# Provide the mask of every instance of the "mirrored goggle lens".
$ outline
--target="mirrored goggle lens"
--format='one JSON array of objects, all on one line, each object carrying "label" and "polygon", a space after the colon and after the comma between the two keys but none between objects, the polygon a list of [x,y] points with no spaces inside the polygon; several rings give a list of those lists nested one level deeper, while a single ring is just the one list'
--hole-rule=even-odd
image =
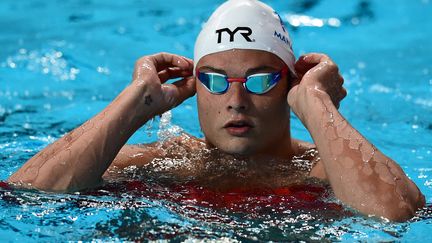
[{"label": "mirrored goggle lens", "polygon": [[260,94],[264,93],[268,91],[273,87],[275,86],[277,77],[276,78],[274,74],[268,73],[270,74],[260,74],[249,76],[247,81],[245,85],[248,90],[253,93]]},{"label": "mirrored goggle lens", "polygon": [[199,73],[198,77],[201,82],[210,92],[217,93],[221,93],[225,92],[228,87],[228,83],[226,80],[225,76],[220,74],[214,73]]}]

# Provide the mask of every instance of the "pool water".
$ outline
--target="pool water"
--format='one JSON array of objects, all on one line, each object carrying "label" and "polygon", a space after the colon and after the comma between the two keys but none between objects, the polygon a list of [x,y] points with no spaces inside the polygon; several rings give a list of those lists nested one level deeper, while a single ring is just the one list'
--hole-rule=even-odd
[{"label": "pool water", "polygon": [[[345,207],[333,197],[326,186],[307,185],[299,189],[294,187],[277,191],[255,191],[215,192],[193,184],[169,185],[160,177],[131,168],[102,187],[82,193],[54,194],[12,189],[0,182],[0,241],[126,240],[165,239],[181,241],[199,239],[234,241],[253,240],[302,241],[431,241],[432,237],[429,233],[432,221],[432,46],[429,42],[432,38],[432,0],[367,1],[303,0],[286,2],[273,0],[265,2],[277,9],[291,33],[296,55],[309,52],[324,52],[331,56],[340,67],[349,94],[339,110],[357,129],[385,153],[397,161],[425,195],[428,205],[409,222],[396,223],[364,217]],[[39,151],[101,110],[130,82],[135,60],[144,55],[164,51],[192,57],[194,42],[202,24],[221,1],[200,1],[196,0],[174,1],[139,0],[129,1],[88,0],[48,1],[33,0],[25,1],[2,0],[0,6],[0,181],[4,181],[26,161]],[[132,144],[152,142],[185,132],[202,137],[198,122],[195,97],[170,112],[144,126],[127,142]],[[292,115],[292,132],[295,137],[310,141],[310,137],[297,118]]]}]

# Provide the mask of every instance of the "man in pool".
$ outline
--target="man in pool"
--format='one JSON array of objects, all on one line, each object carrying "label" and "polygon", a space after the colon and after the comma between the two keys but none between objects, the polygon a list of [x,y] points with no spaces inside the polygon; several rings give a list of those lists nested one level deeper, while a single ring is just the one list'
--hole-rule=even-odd
[{"label": "man in pool", "polygon": [[[234,163],[242,163],[240,167],[247,169],[250,176],[234,172],[211,182],[217,187],[226,188],[231,186],[256,187],[261,186],[274,187],[296,183],[309,177],[318,178],[329,183],[335,194],[341,201],[365,214],[379,216],[398,221],[409,219],[426,201],[417,187],[405,174],[397,163],[383,154],[352,127],[338,111],[339,103],[346,95],[342,78],[335,63],[327,55],[314,53],[302,56],[295,62],[290,38],[278,14],[268,6],[256,0],[230,0],[220,6],[212,15],[198,37],[195,46],[194,61],[174,54],[161,53],[140,58],[136,63],[132,83],[122,91],[116,99],[97,115],[34,156],[9,178],[9,182],[22,187],[29,187],[47,191],[71,191],[82,190],[99,185],[110,170],[121,169],[131,165],[146,166],[156,159],[179,156],[167,153],[163,148],[175,144],[184,148],[180,156],[191,157],[204,149],[218,151],[211,156],[191,159],[189,163],[205,164],[217,157],[233,158]],[[163,142],[145,145],[125,145],[128,139],[149,120],[180,104],[196,93],[200,125],[205,136],[203,140],[186,135]],[[290,112],[291,108],[306,127],[315,141],[311,144],[293,139],[290,134]],[[286,164],[294,164],[294,157],[312,162],[290,167],[291,177],[279,172],[267,170],[266,164],[271,160]],[[178,175],[184,177],[198,175],[206,169],[184,170]],[[212,171],[207,171],[202,182],[212,177]],[[183,78],[171,84],[166,83],[170,78]]]}]

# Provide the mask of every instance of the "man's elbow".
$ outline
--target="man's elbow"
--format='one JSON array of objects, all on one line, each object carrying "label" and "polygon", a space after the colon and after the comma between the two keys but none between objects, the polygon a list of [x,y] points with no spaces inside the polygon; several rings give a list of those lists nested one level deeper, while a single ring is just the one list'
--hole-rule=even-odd
[{"label": "man's elbow", "polygon": [[411,200],[410,202],[404,201],[395,202],[387,207],[382,216],[383,217],[391,221],[398,222],[404,222],[414,217],[415,216],[417,211],[425,205],[425,196],[420,193],[416,200]]},{"label": "man's elbow", "polygon": [[28,180],[28,178],[24,178],[20,171],[17,171],[9,177],[6,181],[9,185],[12,185],[16,187],[27,187],[30,183]]},{"label": "man's elbow", "polygon": [[59,176],[49,176],[43,175],[31,177],[21,173],[17,172],[11,176],[7,179],[7,183],[11,185],[16,188],[31,189],[47,192],[65,193],[79,191],[88,188],[84,186],[70,174],[66,174]]}]

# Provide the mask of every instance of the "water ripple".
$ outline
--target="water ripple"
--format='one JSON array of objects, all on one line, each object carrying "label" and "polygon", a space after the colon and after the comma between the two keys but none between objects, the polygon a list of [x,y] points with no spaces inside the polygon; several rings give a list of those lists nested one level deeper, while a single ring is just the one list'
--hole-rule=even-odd
[{"label": "water ripple", "polygon": [[29,51],[23,48],[17,51],[17,53],[11,56],[7,57],[6,61],[2,62],[0,65],[2,67],[7,67],[12,69],[19,68],[25,68],[30,71],[41,73],[46,75],[50,75],[61,81],[71,80],[75,80],[80,71],[77,67],[71,66],[68,62],[64,57],[63,53],[54,49],[42,50],[33,50]]}]

